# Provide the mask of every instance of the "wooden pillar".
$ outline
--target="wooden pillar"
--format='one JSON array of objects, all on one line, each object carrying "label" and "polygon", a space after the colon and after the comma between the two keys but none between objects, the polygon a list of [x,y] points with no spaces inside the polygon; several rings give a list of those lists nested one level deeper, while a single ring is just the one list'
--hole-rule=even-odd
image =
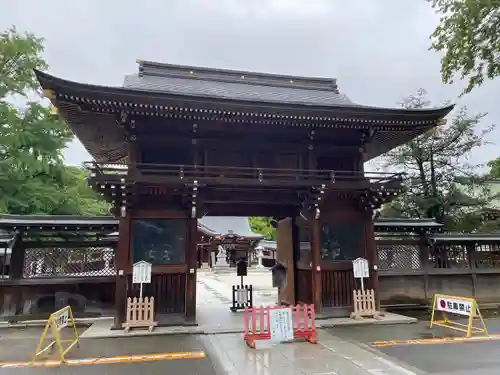
[{"label": "wooden pillar", "polygon": [[468,265],[471,273],[471,277],[472,297],[476,299],[477,289],[477,272],[476,265],[475,261],[477,253],[476,252],[476,247],[474,243],[470,244],[466,244],[466,254]]},{"label": "wooden pillar", "polygon": [[312,295],[312,301],[315,307],[315,310],[318,314],[321,310],[321,283],[320,252],[321,247],[320,240],[320,224],[319,219],[317,219],[312,216],[309,220],[310,239],[311,255]]},{"label": "wooden pillar", "polygon": [[13,241],[11,248],[11,252],[10,265],[9,275],[10,279],[20,279],[23,277],[23,273],[25,253],[25,249],[23,245],[22,246],[22,241],[23,233],[18,231],[15,235]]},{"label": "wooden pillar", "polygon": [[[117,271],[115,293],[115,306],[116,312],[114,325],[118,330],[125,320],[126,308],[126,302],[128,286],[127,273],[130,272],[131,261],[131,234],[132,216],[130,212],[132,204],[124,205],[122,201],[119,205],[118,202],[115,211],[119,218],[119,230],[118,243],[115,252],[115,262]],[[135,133],[135,120],[128,119],[125,129],[127,140],[128,162],[128,176],[133,176],[136,169],[136,163],[141,162],[142,156],[137,141],[137,137]]]},{"label": "wooden pillar", "polygon": [[[23,245],[23,232],[17,231],[14,237],[13,242],[11,249],[10,267],[9,272],[9,276],[11,280],[18,280],[23,278],[23,274],[25,254],[25,249]],[[17,286],[11,296],[11,302],[15,307],[15,316],[23,313],[24,304],[23,303],[23,292],[21,287]]]},{"label": "wooden pillar", "polygon": [[187,221],[187,230],[186,253],[186,262],[188,266],[186,277],[186,302],[185,308],[187,320],[192,320],[193,322],[196,318],[196,287],[197,265],[197,218],[189,218]]},{"label": "wooden pillar", "polygon": [[299,301],[298,294],[298,285],[297,270],[298,262],[300,258],[300,229],[297,223],[296,216],[292,216],[291,220],[292,230],[292,256],[293,278],[293,304],[295,304]]},{"label": "wooden pillar", "polygon": [[115,252],[115,262],[117,270],[115,292],[115,311],[116,311],[114,323],[115,328],[119,329],[125,320],[126,307],[127,289],[127,271],[129,267],[131,231],[131,220],[130,215],[119,218],[119,233],[117,246]]},{"label": "wooden pillar", "polygon": [[421,268],[424,272],[424,277],[423,275],[424,283],[424,296],[426,300],[432,298],[432,296],[428,296],[429,286],[429,276],[428,272],[429,270],[430,248],[427,236],[424,232],[420,233],[419,240],[419,245],[420,252],[419,257]]},{"label": "wooden pillar", "polygon": [[378,310],[380,307],[380,300],[378,291],[379,287],[378,270],[378,259],[376,246],[375,239],[374,227],[371,215],[367,220],[365,226],[365,243],[366,259],[368,260],[370,276],[369,283],[369,288],[373,289],[375,294],[376,304]]}]

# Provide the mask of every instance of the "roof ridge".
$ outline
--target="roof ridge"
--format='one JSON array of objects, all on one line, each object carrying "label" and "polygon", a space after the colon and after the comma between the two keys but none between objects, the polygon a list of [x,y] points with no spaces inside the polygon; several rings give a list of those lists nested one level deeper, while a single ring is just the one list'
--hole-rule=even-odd
[{"label": "roof ridge", "polygon": [[267,73],[212,68],[162,63],[142,60],[138,60],[139,66],[139,76],[159,76],[206,80],[233,83],[238,83],[255,84],[269,86],[277,86],[290,88],[334,91],[335,93],[339,93],[336,78],[329,78],[309,77]]}]

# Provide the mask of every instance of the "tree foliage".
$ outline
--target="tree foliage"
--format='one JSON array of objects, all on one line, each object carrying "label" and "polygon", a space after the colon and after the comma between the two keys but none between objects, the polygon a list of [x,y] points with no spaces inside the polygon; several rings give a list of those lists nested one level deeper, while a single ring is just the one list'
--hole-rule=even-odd
[{"label": "tree foliage", "polygon": [[276,240],[276,230],[271,224],[272,218],[268,217],[250,217],[249,222],[252,230],[256,233],[264,235],[266,240]]},{"label": "tree foliage", "polygon": [[[395,166],[408,174],[406,193],[384,208],[381,215],[389,217],[433,218],[445,224],[445,228],[449,230],[469,231],[478,230],[484,223],[484,211],[495,197],[484,182],[484,177],[477,174],[478,166],[468,163],[468,159],[473,150],[485,144],[485,136],[493,130],[492,126],[478,133],[477,126],[485,114],[470,115],[466,108],[460,108],[454,115],[446,126],[436,127],[406,144],[391,151],[385,156],[386,166]],[[413,109],[428,107],[431,103],[427,100],[425,90],[419,90],[417,94],[406,98],[401,104],[404,108]]]},{"label": "tree foliage", "polygon": [[441,70],[443,81],[451,84],[457,75],[462,79],[468,79],[468,84],[464,92],[470,92],[473,88],[482,84],[485,78],[492,79],[500,75],[500,0],[428,0],[440,15],[440,22],[431,36],[431,49],[445,53],[441,61]]},{"label": "tree foliage", "polygon": [[107,204],[99,200],[96,194],[85,184],[85,173],[81,168],[64,165],[63,154],[64,149],[73,136],[65,123],[52,115],[50,110],[39,101],[25,101],[21,108],[11,104],[13,95],[25,96],[38,87],[33,69],[46,69],[46,64],[40,55],[43,50],[42,40],[31,34],[19,34],[14,27],[0,34],[0,212],[16,214],[105,214],[108,210]]},{"label": "tree foliage", "polygon": [[495,179],[500,179],[500,157],[498,158],[497,158],[488,162],[487,165],[490,169],[488,175],[490,178]]}]

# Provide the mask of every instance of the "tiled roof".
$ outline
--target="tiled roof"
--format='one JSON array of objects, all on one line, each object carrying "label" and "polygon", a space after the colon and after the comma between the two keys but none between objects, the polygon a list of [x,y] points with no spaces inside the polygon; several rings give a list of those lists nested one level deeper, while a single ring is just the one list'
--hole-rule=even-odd
[{"label": "tiled roof", "polygon": [[432,241],[437,242],[443,241],[448,242],[480,242],[487,243],[496,242],[500,242],[500,233],[444,233],[440,234],[433,234],[430,238]]},{"label": "tiled roof", "polygon": [[165,64],[141,61],[138,74],[126,76],[124,83],[125,88],[155,92],[217,98],[242,100],[259,102],[335,106],[357,106],[345,95],[338,91],[335,79],[312,78],[223,70]]},{"label": "tiled roof", "polygon": [[214,236],[218,235],[225,236],[223,235],[234,234],[243,237],[261,239],[263,235],[255,233],[250,228],[248,217],[219,216],[206,216],[198,220],[198,229],[208,235]]}]

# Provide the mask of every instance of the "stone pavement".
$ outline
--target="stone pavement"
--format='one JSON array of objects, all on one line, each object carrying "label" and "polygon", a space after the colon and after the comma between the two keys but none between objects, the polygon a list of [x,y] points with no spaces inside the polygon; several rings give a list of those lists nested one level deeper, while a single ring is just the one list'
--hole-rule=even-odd
[{"label": "stone pavement", "polygon": [[215,335],[205,336],[211,344],[206,346],[209,353],[223,370],[225,374],[232,375],[320,375],[409,375],[420,373],[420,371],[400,364],[384,355],[342,339],[325,332],[319,332],[319,343],[315,345],[305,342],[299,342],[280,344],[270,344],[258,343],[257,349],[250,349],[244,344],[241,335],[235,334]]},{"label": "stone pavement", "polygon": [[[86,338],[97,338],[142,335],[153,335],[187,333],[198,334],[233,333],[243,333],[243,311],[234,313],[229,310],[232,299],[232,284],[239,282],[239,277],[232,275],[221,276],[207,272],[201,273],[197,283],[197,326],[187,326],[157,327],[151,334],[146,330],[133,330],[126,334],[121,330],[110,330],[113,323],[112,319],[102,319],[95,322],[81,337]],[[249,275],[246,279],[249,284],[255,285],[254,306],[262,306],[275,305],[277,298],[276,290],[271,285],[270,275],[264,273],[257,275]],[[414,323],[416,319],[395,314],[387,313],[381,320],[369,319],[358,321],[347,318],[338,318],[317,320],[317,327],[329,327],[349,325],[383,324]]]}]

